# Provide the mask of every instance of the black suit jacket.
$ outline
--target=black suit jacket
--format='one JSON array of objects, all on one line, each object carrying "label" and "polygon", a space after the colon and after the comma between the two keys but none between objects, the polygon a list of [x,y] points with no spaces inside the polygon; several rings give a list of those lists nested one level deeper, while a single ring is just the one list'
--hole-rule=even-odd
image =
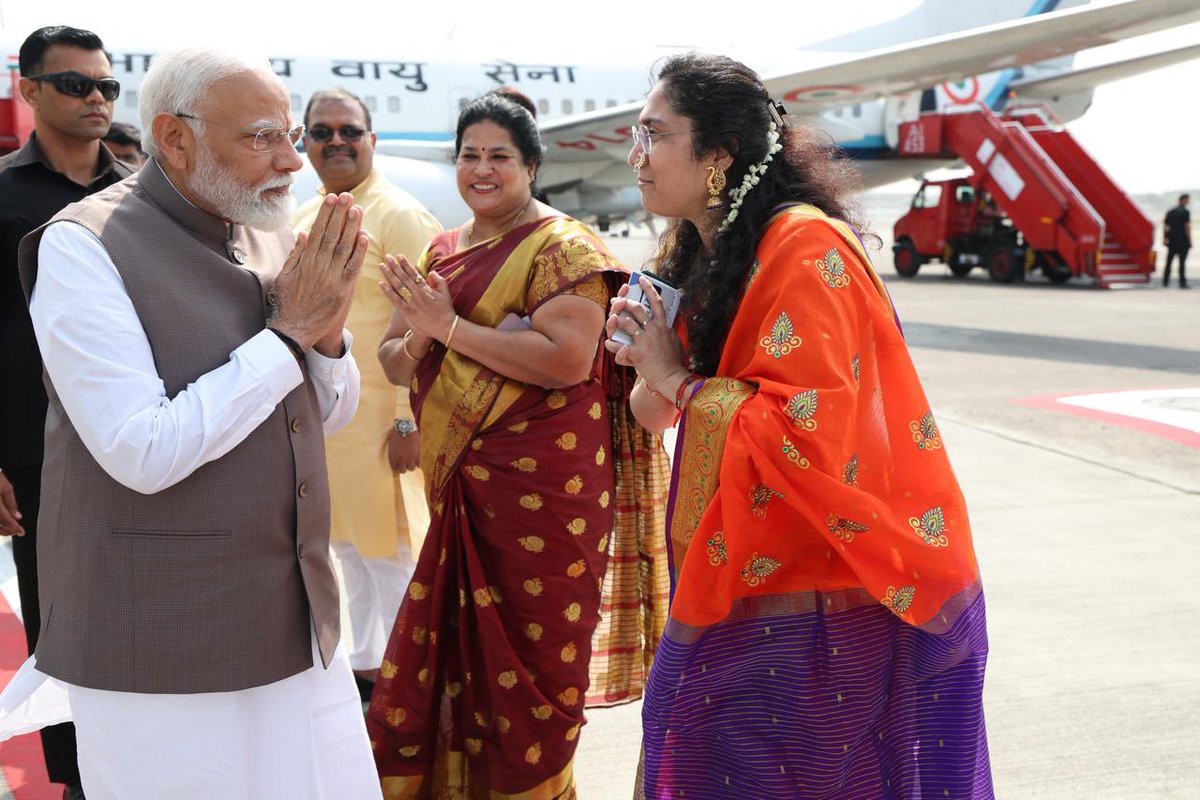
[{"label": "black suit jacket", "polygon": [[89,186],[82,186],[52,168],[37,142],[36,132],[20,150],[0,158],[0,374],[4,388],[0,393],[0,468],[9,469],[41,465],[47,398],[42,379],[42,365],[24,294],[19,280],[17,258],[19,243],[25,235],[44,224],[65,207],[132,174],[132,168],[117,160],[101,145],[99,171]]}]

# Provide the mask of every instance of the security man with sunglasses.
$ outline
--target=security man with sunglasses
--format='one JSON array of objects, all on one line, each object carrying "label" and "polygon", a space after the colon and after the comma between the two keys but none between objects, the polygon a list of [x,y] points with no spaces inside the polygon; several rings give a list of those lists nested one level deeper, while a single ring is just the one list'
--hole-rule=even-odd
[{"label": "security man with sunglasses", "polygon": [[369,236],[368,251],[356,284],[347,327],[355,337],[352,349],[361,372],[361,395],[355,418],[325,442],[331,494],[331,537],[333,549],[342,565],[350,614],[352,646],[348,653],[364,700],[368,700],[399,607],[414,570],[419,547],[429,523],[423,475],[419,468],[420,435],[414,421],[407,390],[394,386],[386,379],[375,352],[391,317],[391,304],[378,287],[384,254],[403,255],[415,263],[430,239],[442,230],[438,222],[414,197],[387,181],[373,165],[374,135],[369,111],[361,99],[343,88],[315,92],[305,112],[307,155],[323,184],[317,195],[300,208],[295,221],[296,232],[310,230],[325,192],[351,192],[363,210],[363,229]]},{"label": "security man with sunglasses", "polygon": [[[33,653],[41,628],[36,538],[47,402],[38,347],[18,274],[18,246],[22,238],[67,206],[132,174],[129,166],[115,159],[100,141],[110,127],[114,101],[121,91],[100,38],[92,32],[66,26],[43,27],[29,35],[19,50],[20,94],[33,111],[35,131],[21,149],[0,159],[0,371],[7,389],[0,393],[0,491],[11,481],[20,515],[19,525],[0,525],[0,534],[14,534],[13,550],[29,653]],[[42,729],[43,750],[50,781],[65,784],[64,798],[82,798],[73,725],[65,724]]]}]

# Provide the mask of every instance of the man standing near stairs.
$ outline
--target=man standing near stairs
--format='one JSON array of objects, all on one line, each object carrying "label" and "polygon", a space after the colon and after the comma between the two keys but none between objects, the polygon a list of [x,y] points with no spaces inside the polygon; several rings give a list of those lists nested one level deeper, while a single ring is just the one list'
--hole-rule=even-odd
[{"label": "man standing near stairs", "polygon": [[1178,258],[1179,268],[1179,284],[1182,289],[1188,288],[1185,270],[1186,257],[1191,247],[1190,213],[1187,207],[1190,199],[1188,194],[1182,194],[1179,198],[1178,205],[1167,212],[1164,222],[1164,241],[1167,248],[1167,255],[1164,270],[1163,287],[1169,286],[1173,259]]}]

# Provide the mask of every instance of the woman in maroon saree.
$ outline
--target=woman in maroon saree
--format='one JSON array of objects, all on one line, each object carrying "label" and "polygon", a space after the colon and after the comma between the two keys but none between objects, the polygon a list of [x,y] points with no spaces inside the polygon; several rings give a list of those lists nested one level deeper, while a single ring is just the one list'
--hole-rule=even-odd
[{"label": "woman in maroon saree", "polygon": [[[459,188],[476,215],[470,223],[434,239],[417,268],[394,261],[384,270],[397,312],[380,354],[390,377],[411,384],[432,519],[412,584],[397,619],[369,711],[368,724],[386,798],[573,798],[573,761],[592,672],[603,700],[639,692],[645,667],[642,642],[656,643],[665,617],[666,563],[661,527],[667,467],[659,439],[637,426],[627,411],[625,377],[599,348],[608,298],[625,271],[584,225],[532,200],[531,185],[539,151],[521,147],[533,118],[504,96],[488,95],[465,110],[459,126]],[[602,590],[612,606],[633,605],[600,643],[603,658],[592,659],[593,635],[601,618]]]}]

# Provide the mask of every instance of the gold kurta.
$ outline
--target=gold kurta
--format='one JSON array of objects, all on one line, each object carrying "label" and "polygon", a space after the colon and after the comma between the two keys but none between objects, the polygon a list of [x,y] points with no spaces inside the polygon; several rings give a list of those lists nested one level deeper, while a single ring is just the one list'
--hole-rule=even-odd
[{"label": "gold kurta", "polygon": [[[415,264],[430,239],[442,230],[440,224],[415,198],[391,184],[374,169],[364,182],[350,191],[364,212],[364,229],[369,237],[368,249],[354,293],[347,325],[354,337],[352,351],[361,373],[361,393],[358,409],[352,421],[325,441],[332,503],[332,539],[352,543],[365,558],[395,556],[400,536],[408,536],[414,560],[429,524],[422,471],[416,470],[396,476],[388,463],[386,444],[395,417],[412,418],[407,389],[390,385],[375,354],[390,319],[392,306],[378,287],[384,254],[404,255]],[[309,231],[326,191],[323,187],[298,210],[294,225],[296,231]]]}]

